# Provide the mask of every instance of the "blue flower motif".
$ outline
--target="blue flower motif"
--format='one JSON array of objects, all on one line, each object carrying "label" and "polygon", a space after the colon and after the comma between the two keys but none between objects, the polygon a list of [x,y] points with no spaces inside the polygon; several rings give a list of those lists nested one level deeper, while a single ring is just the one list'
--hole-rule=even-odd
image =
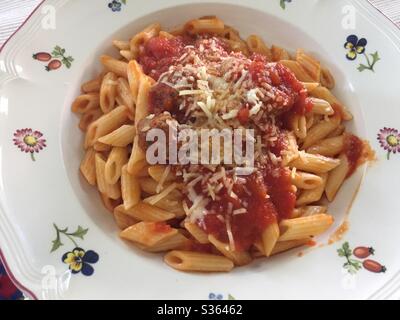
[{"label": "blue flower motif", "polygon": [[65,253],[62,257],[63,262],[69,265],[69,268],[73,274],[81,273],[86,276],[91,276],[94,272],[94,268],[90,265],[96,263],[99,259],[99,255],[92,250],[85,251],[84,249],[77,247],[70,252]]},{"label": "blue flower motif", "polygon": [[122,6],[121,2],[117,1],[118,0],[114,0],[108,4],[108,6],[113,12],[117,12],[121,11],[121,6]]},{"label": "blue flower motif", "polygon": [[223,296],[222,294],[218,294],[210,293],[209,296],[209,300],[223,300]]},{"label": "blue flower motif", "polygon": [[347,48],[348,52],[346,55],[347,59],[351,60],[355,60],[356,59],[358,54],[362,54],[365,52],[365,48],[367,44],[367,40],[364,38],[358,39],[358,37],[354,34],[347,37],[346,42],[344,46],[346,50]]}]

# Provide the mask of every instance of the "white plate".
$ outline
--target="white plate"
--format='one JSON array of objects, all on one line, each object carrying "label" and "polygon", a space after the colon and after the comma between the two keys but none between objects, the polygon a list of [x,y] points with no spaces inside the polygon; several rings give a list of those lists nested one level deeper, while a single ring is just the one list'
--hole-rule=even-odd
[{"label": "white plate", "polygon": [[[400,128],[399,89],[398,81],[400,52],[399,30],[365,1],[294,0],[290,2],[249,0],[245,1],[224,0],[208,3],[198,0],[155,0],[138,3],[131,0],[121,4],[120,11],[113,11],[108,7],[109,0],[49,0],[44,2],[17,34],[9,42],[0,53],[0,200],[0,233],[1,255],[19,286],[32,298],[71,299],[85,298],[184,299],[228,298],[247,299],[315,298],[319,299],[394,298],[400,284],[400,254],[397,246],[400,241],[400,204],[396,198],[400,187],[399,170],[400,156],[383,150],[376,137],[383,127]],[[246,35],[253,33],[261,35],[267,41],[293,50],[301,47],[312,53],[331,69],[337,81],[335,92],[350,108],[356,118],[349,128],[370,142],[379,159],[367,168],[363,167],[345,184],[330,210],[337,220],[327,235],[318,239],[318,244],[326,244],[329,237],[344,220],[352,203],[348,218],[350,229],[339,243],[303,250],[303,257],[298,257],[299,250],[239,268],[228,274],[191,274],[174,271],[164,264],[161,256],[143,253],[120,240],[113,218],[104,209],[96,192],[81,180],[78,169],[82,153],[82,135],[77,128],[77,119],[70,111],[71,100],[79,93],[80,84],[94,76],[101,69],[96,59],[105,51],[113,52],[110,45],[112,39],[129,37],[151,22],[158,21],[166,28],[178,25],[191,18],[210,14],[217,15]],[[352,275],[342,265],[347,261],[336,252],[346,240],[352,249],[358,246],[373,246],[376,250],[373,258],[387,267],[386,273],[372,273],[363,267]],[[372,62],[372,55],[377,51],[380,58],[371,70],[358,71],[357,66],[366,63],[366,56],[360,54],[355,61],[346,60],[345,40],[351,34],[367,39],[366,53]],[[46,146],[32,157],[22,151],[13,142],[15,130],[29,128],[41,131]],[[76,246],[84,248],[94,270],[93,275],[71,274],[60,258]],[[57,45],[66,50],[64,55],[74,57],[70,69],[64,65],[50,72],[45,71],[45,63],[32,59],[34,53],[52,50]],[[50,252],[56,233],[53,223],[61,229],[68,227],[68,232],[79,231],[71,237],[77,244],[61,233],[62,247]],[[48,29],[54,14],[56,29]],[[356,20],[353,27],[348,19],[353,16]]]}]

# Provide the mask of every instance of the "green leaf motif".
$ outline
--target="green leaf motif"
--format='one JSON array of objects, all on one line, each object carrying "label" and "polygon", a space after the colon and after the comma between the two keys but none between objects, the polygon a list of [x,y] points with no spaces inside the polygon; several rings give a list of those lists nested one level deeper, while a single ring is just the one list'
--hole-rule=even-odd
[{"label": "green leaf motif", "polygon": [[52,241],[53,245],[52,244],[51,252],[53,252],[57,250],[59,248],[64,245],[60,240],[58,237],[57,239],[56,239]]},{"label": "green leaf motif", "polygon": [[121,1],[125,6],[126,4],[126,0],[121,0]]},{"label": "green leaf motif", "polygon": [[56,224],[52,224],[56,232],[56,239],[52,241],[52,247],[50,252],[53,252],[60,248],[60,247],[64,245],[61,241],[61,235],[64,235],[67,239],[71,241],[75,247],[78,247],[78,245],[74,238],[78,238],[82,240],[84,240],[84,236],[86,235],[89,229],[87,227],[86,229],[80,226],[77,227],[76,231],[72,232],[73,233],[68,233],[68,228],[60,229]]},{"label": "green leaf motif", "polygon": [[357,70],[361,72],[365,70],[371,70],[371,68],[363,64],[360,64],[357,69]]},{"label": "green leaf motif", "polygon": [[85,229],[80,226],[78,226],[77,230],[74,232],[69,234],[70,236],[77,237],[83,240],[84,240],[84,237],[87,233],[89,229]]},{"label": "green leaf motif", "polygon": [[237,300],[230,294],[228,294],[228,300]]},{"label": "green leaf motif", "polygon": [[286,6],[285,0],[280,0],[280,5],[283,10],[284,8],[285,10]]},{"label": "green leaf motif", "polygon": [[62,64],[66,66],[66,68],[70,69],[74,60],[75,59],[71,56],[65,56],[66,51],[65,49],[60,47],[61,46],[56,46],[52,52],[52,56],[55,58],[57,58],[61,59]]},{"label": "green leaf motif", "polygon": [[380,60],[382,59],[380,58],[378,52],[376,51],[375,53],[371,54],[370,54],[373,60],[372,65],[373,65]]},{"label": "green leaf motif", "polygon": [[344,251],[342,250],[344,249],[339,249],[337,250],[339,257],[345,257],[346,256]]},{"label": "green leaf motif", "polygon": [[337,250],[339,257],[343,257],[347,260],[346,261],[343,265],[343,266],[350,274],[354,275],[359,270],[363,267],[360,261],[351,258],[352,254],[352,251],[348,242],[344,242],[346,243],[343,243],[341,248]]}]

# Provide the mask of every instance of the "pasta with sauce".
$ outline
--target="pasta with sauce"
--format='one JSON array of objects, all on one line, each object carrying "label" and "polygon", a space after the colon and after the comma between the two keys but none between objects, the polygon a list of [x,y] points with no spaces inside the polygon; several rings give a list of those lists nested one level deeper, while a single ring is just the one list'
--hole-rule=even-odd
[{"label": "pasta with sauce", "polygon": [[[165,261],[171,267],[183,271],[226,272],[237,266],[245,265],[259,257],[268,257],[293,248],[313,243],[312,239],[328,230],[335,219],[327,211],[324,199],[333,201],[343,182],[367,159],[370,151],[368,143],[345,131],[343,124],[352,119],[351,113],[333,94],[334,80],[329,71],[314,58],[301,49],[292,55],[282,47],[270,46],[255,34],[243,40],[237,31],[216,17],[210,16],[189,21],[181,28],[167,33],[156,22],[126,41],[116,40],[112,43],[121,52],[119,57],[101,56],[104,71],[96,78],[82,85],[82,94],[73,102],[72,111],[81,116],[80,127],[85,134],[85,154],[80,167],[81,173],[90,185],[97,187],[107,208],[112,211],[117,224],[122,229],[120,236],[148,252],[166,252]],[[173,123],[178,130],[190,129],[197,133],[203,129],[252,129],[255,135],[254,165],[249,175],[239,175],[237,169],[243,167],[243,163],[150,164],[146,156],[150,147],[145,135],[153,128],[166,131]],[[224,147],[217,151],[223,155],[233,151]],[[170,151],[165,154],[170,161],[172,156]]]}]

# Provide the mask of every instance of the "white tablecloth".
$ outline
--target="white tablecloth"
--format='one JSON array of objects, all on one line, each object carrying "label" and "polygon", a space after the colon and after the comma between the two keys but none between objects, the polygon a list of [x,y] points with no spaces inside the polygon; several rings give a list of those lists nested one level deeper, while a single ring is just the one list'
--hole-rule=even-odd
[{"label": "white tablecloth", "polygon": [[[42,0],[0,0],[0,47],[10,36],[25,20],[34,9]],[[373,4],[383,13],[387,16],[400,27],[400,0],[368,0]]]}]

